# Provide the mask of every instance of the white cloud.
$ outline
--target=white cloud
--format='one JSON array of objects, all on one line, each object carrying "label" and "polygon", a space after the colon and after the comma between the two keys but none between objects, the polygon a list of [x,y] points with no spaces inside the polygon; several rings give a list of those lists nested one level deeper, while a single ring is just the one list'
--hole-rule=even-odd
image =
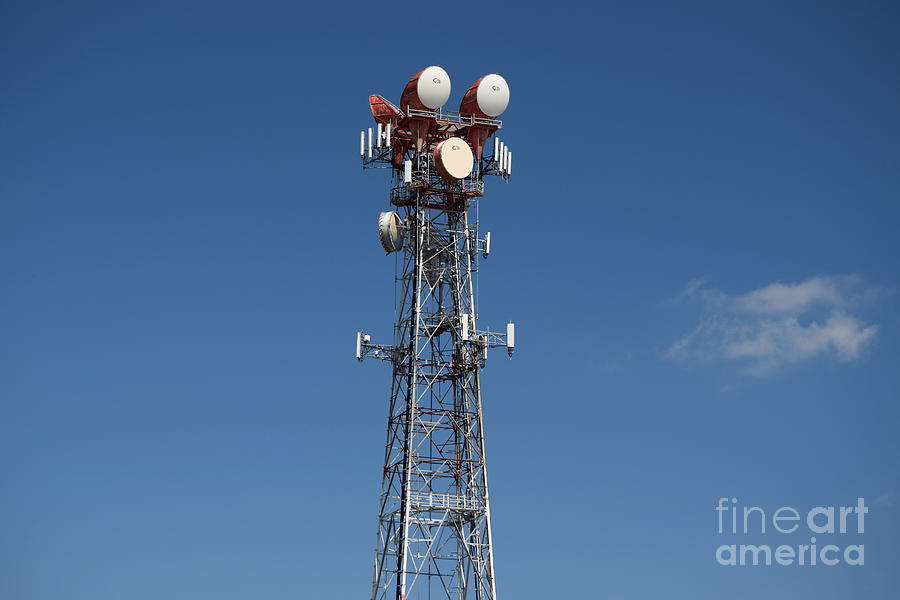
[{"label": "white cloud", "polygon": [[797,284],[784,284],[776,282],[740,297],[735,298],[735,307],[744,311],[762,314],[798,314],[819,303],[832,306],[843,306],[844,301],[839,292],[835,280],[816,277]]},{"label": "white cloud", "polygon": [[887,508],[895,506],[897,499],[897,493],[892,490],[882,494],[875,498],[873,502],[873,506],[883,508]]},{"label": "white cloud", "polygon": [[[815,277],[799,283],[776,282],[741,295],[729,295],[708,286],[706,280],[694,280],[688,283],[683,292],[671,301],[675,303],[696,301],[704,308],[704,314],[693,331],[670,345],[665,354],[668,358],[691,362],[740,361],[749,375],[764,375],[786,364],[798,362],[822,355],[832,355],[842,361],[856,360],[877,335],[877,326],[868,324],[849,312],[866,300],[879,295],[878,290],[857,277]],[[814,310],[823,316],[817,321],[803,318]]]}]

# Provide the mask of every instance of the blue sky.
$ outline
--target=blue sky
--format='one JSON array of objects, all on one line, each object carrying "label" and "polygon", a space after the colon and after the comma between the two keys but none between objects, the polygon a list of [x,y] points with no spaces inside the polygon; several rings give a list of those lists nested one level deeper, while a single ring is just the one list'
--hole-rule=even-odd
[{"label": "blue sky", "polygon": [[[499,71],[512,88],[502,134],[517,156],[511,184],[492,181],[481,208],[482,227],[492,232],[492,253],[481,269],[480,316],[484,327],[517,322],[517,355],[491,357],[483,378],[498,586],[501,597],[894,598],[898,587],[900,462],[898,427],[900,147],[900,12],[893,3],[709,3],[429,6],[386,6],[190,3],[31,4],[0,7],[0,475],[0,597],[23,599],[265,598],[364,597],[369,593],[389,375],[383,365],[353,361],[353,336],[359,328],[386,339],[391,327],[393,266],[373,237],[375,218],[387,205],[387,177],[358,167],[358,131],[371,124],[366,97],[374,91],[396,101],[408,77],[429,64],[443,65],[453,80],[452,108],[477,76]],[[864,535],[837,536],[839,545],[865,543],[865,566],[724,567],[714,559],[720,543],[807,544],[809,535],[718,535],[714,508],[720,496],[765,508],[852,505],[862,496],[870,507]]]}]

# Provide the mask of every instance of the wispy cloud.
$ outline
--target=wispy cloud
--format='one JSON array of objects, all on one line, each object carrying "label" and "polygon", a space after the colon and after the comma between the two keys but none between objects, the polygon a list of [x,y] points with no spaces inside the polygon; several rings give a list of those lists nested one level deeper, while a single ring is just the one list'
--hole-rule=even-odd
[{"label": "wispy cloud", "polygon": [[858,276],[814,277],[798,283],[776,282],[741,295],[730,295],[711,287],[706,279],[692,280],[670,303],[697,303],[703,308],[703,315],[694,330],[669,346],[665,352],[665,357],[686,362],[742,361],[745,372],[752,375],[764,375],[786,364],[798,362],[822,355],[831,355],[842,361],[856,360],[877,335],[878,326],[866,323],[852,312],[879,296],[885,290],[867,284]]},{"label": "wispy cloud", "polygon": [[897,494],[895,491],[891,490],[880,495],[873,500],[873,505],[880,508],[887,508],[892,507],[896,505],[897,498]]}]

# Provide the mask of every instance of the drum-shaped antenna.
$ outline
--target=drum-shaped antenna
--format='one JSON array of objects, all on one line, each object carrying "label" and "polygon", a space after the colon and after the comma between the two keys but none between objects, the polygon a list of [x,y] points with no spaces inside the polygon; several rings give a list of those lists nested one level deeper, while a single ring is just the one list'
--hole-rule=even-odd
[{"label": "drum-shaped antenna", "polygon": [[378,227],[380,240],[384,250],[388,253],[399,251],[403,247],[404,241],[404,235],[401,227],[402,221],[400,217],[396,212],[391,211],[380,213]]},{"label": "drum-shaped antenna", "polygon": [[482,77],[472,84],[465,94],[461,103],[459,111],[461,115],[474,115],[479,118],[495,118],[504,112],[508,105],[509,99],[509,88],[504,78],[497,74],[490,74]]},{"label": "drum-shaped antenna", "polygon": [[474,165],[473,153],[467,142],[460,137],[451,137],[438,143],[433,152],[434,163],[440,175],[445,179],[453,181],[463,179],[471,173]]},{"label": "drum-shaped antenna", "polygon": [[407,84],[401,96],[401,110],[405,111],[407,107],[417,110],[435,110],[444,105],[449,98],[451,91],[450,78],[444,69],[438,66],[430,66],[417,73]]}]

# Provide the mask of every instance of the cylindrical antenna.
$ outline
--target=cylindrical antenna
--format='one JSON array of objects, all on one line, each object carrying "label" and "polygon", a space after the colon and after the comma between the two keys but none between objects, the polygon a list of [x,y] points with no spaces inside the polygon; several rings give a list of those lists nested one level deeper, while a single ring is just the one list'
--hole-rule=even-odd
[{"label": "cylindrical antenna", "polygon": [[361,157],[365,157],[365,131],[361,131],[360,144],[360,153]]},{"label": "cylindrical antenna", "polygon": [[507,156],[506,171],[507,175],[511,175],[512,152],[510,151]]},{"label": "cylindrical antenna", "polygon": [[389,149],[391,145],[391,125],[389,122],[386,126],[386,131],[385,136],[386,140],[385,144]]},{"label": "cylindrical antenna", "polygon": [[494,139],[494,145],[493,158],[495,162],[498,160],[499,142],[499,138],[495,136]]},{"label": "cylindrical antenna", "polygon": [[505,172],[506,170],[508,151],[508,146],[504,145],[503,147],[503,151],[501,159],[501,170]]},{"label": "cylindrical antenna", "polygon": [[377,147],[381,148],[382,146],[383,127],[381,123],[377,123]]},{"label": "cylindrical antenna", "polygon": [[368,157],[372,159],[373,152],[372,154],[373,142],[373,132],[372,128],[368,128]]}]

